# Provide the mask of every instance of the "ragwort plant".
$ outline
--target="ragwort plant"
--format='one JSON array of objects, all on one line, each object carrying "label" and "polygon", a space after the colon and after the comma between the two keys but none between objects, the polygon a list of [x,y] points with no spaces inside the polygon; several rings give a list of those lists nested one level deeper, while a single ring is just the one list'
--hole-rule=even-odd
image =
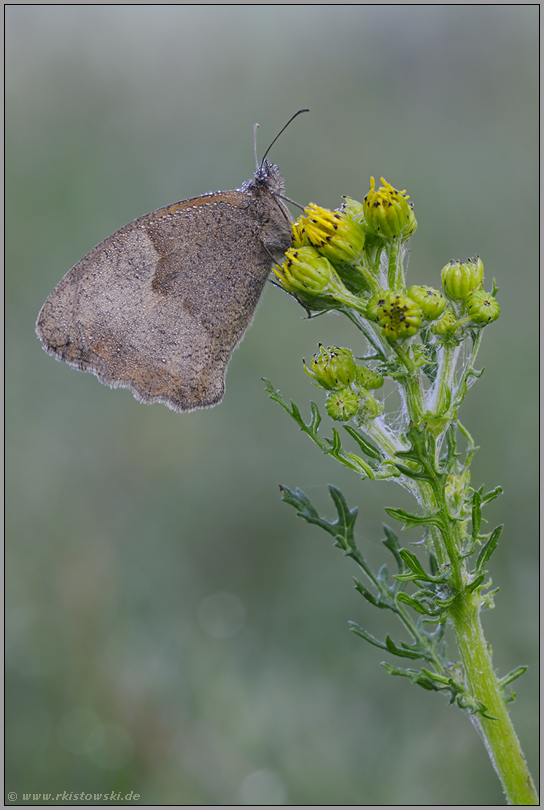
[{"label": "ragwort plant", "polygon": [[[506,688],[527,669],[522,665],[501,678],[496,675],[480,621],[481,609],[492,607],[494,593],[486,568],[501,534],[502,525],[486,533],[481,509],[501,494],[500,486],[488,492],[471,486],[470,465],[477,447],[458,417],[459,408],[472,384],[482,375],[475,364],[484,329],[499,317],[495,280],[490,294],[484,290],[484,268],[481,258],[448,262],[441,274],[442,290],[417,285],[408,287],[405,278],[407,242],[418,226],[406,191],[399,192],[386,182],[377,190],[372,177],[370,190],[362,203],[346,197],[340,209],[332,212],[311,203],[293,226],[294,244],[282,265],[275,268],[277,283],[297,299],[311,317],[332,310],[344,314],[365,339],[364,350],[322,346],[304,371],[325,395],[325,411],[342,429],[333,428],[331,439],[319,433],[322,417],[318,405],[311,401],[311,417],[307,423],[296,404],[290,403],[265,379],[268,395],[281,405],[319,448],[365,480],[388,480],[397,482],[414,496],[419,507],[414,513],[387,507],[387,514],[406,528],[421,527],[427,558],[425,566],[415,554],[401,545],[396,531],[384,524],[384,543],[399,570],[391,577],[385,565],[375,574],[355,542],[354,529],[358,508],[350,509],[340,489],[328,486],[338,516],[333,522],[320,515],[304,491],[281,487],[282,499],[297,509],[298,515],[332,535],[335,545],[354,560],[366,577],[366,584],[355,578],[355,588],[371,605],[392,611],[408,631],[412,643],[396,643],[388,634],[383,642],[352,621],[351,630],[362,639],[405,661],[422,661],[420,668],[383,665],[389,673],[404,677],[426,689],[444,693],[467,714],[481,735],[510,805],[538,805],[535,788],[506,707],[515,695]],[[374,392],[383,385],[385,377],[395,381],[402,403],[400,414],[388,414]],[[453,627],[461,661],[449,660],[443,634],[448,624]]]}]

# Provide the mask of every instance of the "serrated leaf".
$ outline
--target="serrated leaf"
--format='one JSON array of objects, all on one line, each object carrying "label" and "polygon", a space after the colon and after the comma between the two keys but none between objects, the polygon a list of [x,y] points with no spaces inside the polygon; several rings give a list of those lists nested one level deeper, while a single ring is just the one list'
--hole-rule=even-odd
[{"label": "serrated leaf", "polygon": [[358,512],[357,506],[350,510],[341,491],[332,485],[329,486],[329,492],[335,504],[338,514],[338,519],[332,522],[320,516],[308,497],[303,491],[297,488],[296,492],[291,491],[288,487],[281,485],[280,490],[283,500],[298,509],[298,515],[310,523],[318,525],[334,537],[337,545],[345,550],[349,548],[356,549],[353,534],[354,526]]}]

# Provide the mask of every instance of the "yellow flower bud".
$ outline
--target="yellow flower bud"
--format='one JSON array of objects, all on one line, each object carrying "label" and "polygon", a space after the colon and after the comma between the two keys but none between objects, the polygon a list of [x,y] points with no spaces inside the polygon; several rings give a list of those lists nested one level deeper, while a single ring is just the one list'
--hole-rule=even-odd
[{"label": "yellow flower bud", "polygon": [[315,247],[333,263],[351,263],[360,258],[364,246],[365,238],[364,230],[346,210],[332,211],[321,207],[312,203],[305,208],[305,214],[298,219],[299,228],[303,229],[305,236],[310,244]]},{"label": "yellow flower bud", "polygon": [[273,270],[280,284],[286,291],[295,295],[308,307],[316,309],[334,306],[334,293],[346,290],[326,257],[320,255],[314,247],[303,247],[301,248],[290,248],[285,254],[286,260],[281,266],[276,265]]},{"label": "yellow flower bud", "polygon": [[297,221],[292,223],[293,239],[293,247],[298,248],[310,246],[310,243],[306,233],[303,225],[302,225],[298,219]]},{"label": "yellow flower bud", "polygon": [[398,191],[383,178],[380,179],[384,185],[376,191],[374,178],[371,176],[371,188],[364,200],[365,229],[369,233],[380,237],[385,240],[399,238],[403,241],[407,240],[415,231],[417,227],[417,222],[413,212],[413,205],[405,191]]}]

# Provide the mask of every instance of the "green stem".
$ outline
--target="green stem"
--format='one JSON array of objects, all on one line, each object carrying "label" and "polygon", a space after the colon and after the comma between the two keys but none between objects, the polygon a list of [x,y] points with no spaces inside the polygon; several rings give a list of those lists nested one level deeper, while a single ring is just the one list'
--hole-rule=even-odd
[{"label": "green stem", "polygon": [[539,805],[535,788],[507,710],[503,692],[493,669],[490,652],[484,636],[479,614],[483,601],[478,589],[473,592],[466,590],[467,567],[458,554],[462,541],[460,524],[451,520],[444,492],[437,486],[432,486],[439,510],[443,517],[442,540],[451,565],[451,584],[458,595],[449,609],[464,670],[466,687],[475,700],[485,705],[487,717],[479,713],[471,715],[471,719],[480,731],[493,765],[501,781],[509,805]]},{"label": "green stem", "polygon": [[428,412],[439,416],[446,412],[451,403],[452,395],[452,391],[454,391],[454,374],[457,360],[459,353],[459,346],[451,345],[446,345],[439,350],[439,359],[438,372],[427,407]]},{"label": "green stem", "polygon": [[535,788],[518,740],[507,710],[503,694],[492,665],[491,656],[484,637],[479,617],[482,598],[476,593],[470,594],[465,592],[450,610],[459,649],[464,669],[467,688],[474,697],[485,705],[491,718],[473,714],[471,718],[480,731],[493,765],[500,779],[509,805],[539,805]]},{"label": "green stem", "polygon": [[404,272],[402,263],[403,253],[400,238],[397,238],[389,243],[387,252],[388,256],[387,287],[391,290],[405,290],[405,285]]}]

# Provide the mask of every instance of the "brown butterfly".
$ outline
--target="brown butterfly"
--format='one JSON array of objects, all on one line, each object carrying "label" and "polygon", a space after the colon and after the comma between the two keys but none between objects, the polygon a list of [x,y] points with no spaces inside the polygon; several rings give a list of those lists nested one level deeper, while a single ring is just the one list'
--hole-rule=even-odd
[{"label": "brown butterfly", "polygon": [[79,370],[91,372],[109,387],[129,387],[138,400],[145,403],[160,402],[179,412],[212,406],[222,399],[228,362],[250,323],[272,266],[292,244],[291,216],[283,201],[284,182],[278,167],[266,160],[267,150],[253,177],[236,190],[210,193],[175,203],[134,220],[99,244],[70,270],[49,295],[38,316],[36,331],[46,351]]}]

